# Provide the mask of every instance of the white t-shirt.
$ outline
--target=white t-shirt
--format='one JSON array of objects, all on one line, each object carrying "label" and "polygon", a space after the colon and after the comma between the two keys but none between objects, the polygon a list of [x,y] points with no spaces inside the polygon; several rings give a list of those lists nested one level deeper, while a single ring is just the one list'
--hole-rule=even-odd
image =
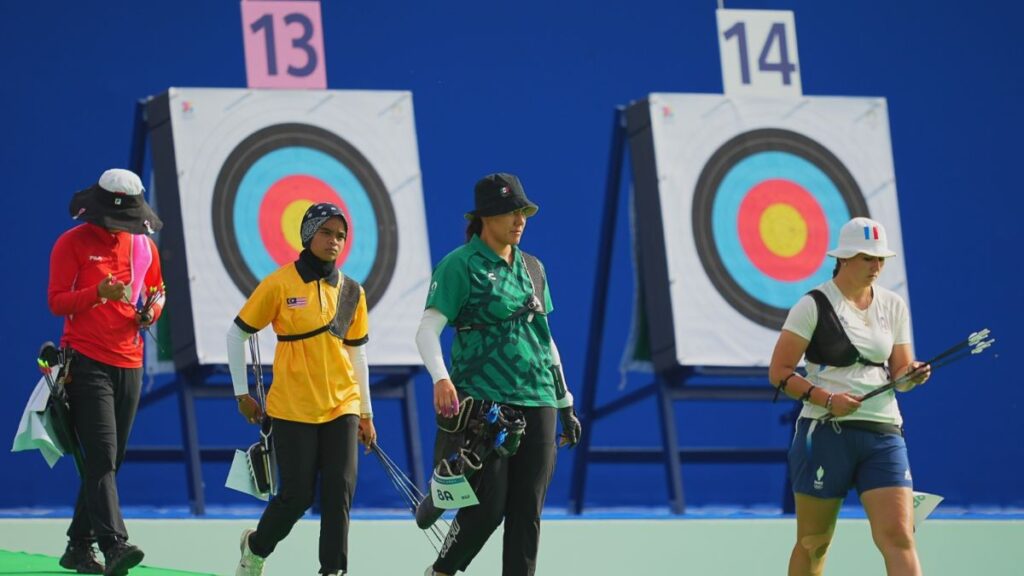
[{"label": "white t-shirt", "polygon": [[[907,305],[898,294],[878,286],[873,287],[874,296],[867,310],[861,310],[844,297],[832,280],[817,287],[831,302],[849,339],[865,359],[879,363],[887,362],[895,344],[911,344],[910,320]],[[807,361],[807,378],[817,386],[833,393],[865,394],[888,382],[886,371],[882,368],[856,363],[847,367],[823,366]],[[870,399],[851,415],[840,419],[874,421],[901,425],[903,421],[893,392],[889,391]],[[790,310],[783,328],[809,341],[817,325],[818,311],[814,298],[806,294]],[[819,418],[828,413],[825,408],[805,402],[800,417]]]}]

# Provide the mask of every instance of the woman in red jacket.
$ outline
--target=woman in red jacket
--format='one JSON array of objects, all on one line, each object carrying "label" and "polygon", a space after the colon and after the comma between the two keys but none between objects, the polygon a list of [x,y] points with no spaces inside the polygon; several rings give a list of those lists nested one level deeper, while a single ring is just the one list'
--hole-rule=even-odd
[{"label": "woman in red jacket", "polygon": [[[48,303],[51,312],[65,319],[61,344],[67,354],[67,390],[74,428],[84,452],[84,468],[74,516],[67,533],[69,542],[60,566],[81,573],[122,575],[143,560],[143,551],[127,542],[128,536],[120,510],[115,475],[125,455],[126,443],[137,411],[140,394],[143,360],[143,339],[139,332],[155,322],[163,308],[163,280],[156,244],[147,235],[159,230],[163,224],[143,199],[143,186],[138,176],[128,170],[114,169],[104,172],[97,183],[73,196],[70,206],[71,217],[83,223],[60,235],[51,252]],[[104,553],[105,567],[97,561],[92,544],[97,543]],[[140,300],[147,300],[152,305],[138,309]]]}]

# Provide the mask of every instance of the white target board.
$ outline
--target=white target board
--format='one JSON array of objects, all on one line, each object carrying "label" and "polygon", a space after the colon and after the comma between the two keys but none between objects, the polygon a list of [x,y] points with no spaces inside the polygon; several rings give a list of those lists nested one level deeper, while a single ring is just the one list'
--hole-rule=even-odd
[{"label": "white target board", "polygon": [[[301,248],[299,229],[302,215],[312,203],[331,202],[341,206],[350,224],[348,240],[339,261],[343,272],[364,285],[370,310],[369,361],[375,365],[412,365],[422,363],[413,342],[431,272],[425,214],[411,93],[399,91],[349,91],[171,88],[155,106],[165,106],[170,129],[154,131],[154,162],[161,215],[173,234],[180,231],[184,259],[172,258],[173,266],[185,266],[184,274],[172,275],[187,283],[191,323],[173,332],[175,347],[194,336],[194,359],[200,364],[226,364],[225,334],[249,294],[263,277],[296,259]],[[259,334],[267,362],[277,340],[269,328]],[[169,300],[180,296],[170,285]],[[168,178],[172,166],[176,177]]]},{"label": "white target board", "polygon": [[[670,335],[673,363],[684,366],[766,366],[789,308],[806,292],[831,278],[835,260],[825,254],[837,244],[839,228],[853,216],[869,216],[885,225],[890,246],[899,256],[888,260],[878,284],[908,296],[886,102],[881,98],[809,97],[798,99],[731,98],[718,95],[660,93],[635,106],[647,106],[653,155],[654,208],[660,212],[661,236],[654,252],[665,252],[661,277],[645,277],[644,282],[662,283],[672,310],[654,314],[648,306],[648,319],[652,324],[672,322],[659,333]],[[643,235],[644,214],[639,212],[637,225]]]}]

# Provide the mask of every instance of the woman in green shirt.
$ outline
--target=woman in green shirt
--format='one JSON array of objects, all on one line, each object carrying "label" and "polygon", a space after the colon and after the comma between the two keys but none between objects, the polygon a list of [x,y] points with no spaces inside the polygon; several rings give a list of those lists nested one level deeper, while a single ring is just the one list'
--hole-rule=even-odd
[{"label": "woman in green shirt", "polygon": [[[554,468],[556,444],[556,416],[562,420],[562,445],[576,445],[581,429],[572,407],[572,396],[566,389],[557,349],[553,342],[547,318],[553,307],[541,263],[518,248],[527,221],[539,208],[527,199],[518,177],[499,172],[482,178],[475,186],[475,210],[468,214],[467,243],[448,254],[435,269],[416,342],[434,384],[434,408],[440,416],[449,418],[459,413],[459,396],[501,403],[523,412],[527,426],[517,452],[506,459],[492,454],[470,480],[480,504],[460,509],[437,559],[427,570],[425,575],[446,576],[465,569],[498,525],[504,521],[503,576],[523,576],[535,573],[539,539],[540,515]],[[457,330],[451,353],[451,375],[446,368],[438,336],[449,323]],[[436,464],[448,454],[434,454]]]}]

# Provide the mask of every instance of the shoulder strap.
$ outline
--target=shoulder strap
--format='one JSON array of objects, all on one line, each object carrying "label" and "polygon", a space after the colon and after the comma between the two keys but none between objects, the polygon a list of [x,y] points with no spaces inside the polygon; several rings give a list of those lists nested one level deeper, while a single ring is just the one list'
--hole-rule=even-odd
[{"label": "shoulder strap", "polygon": [[332,334],[339,338],[344,339],[345,335],[353,320],[360,297],[361,288],[358,282],[340,273],[340,281],[342,284],[339,290],[338,305],[335,317],[330,325]]},{"label": "shoulder strap", "polygon": [[520,250],[527,273],[531,281],[534,296],[538,304],[538,308],[532,312],[543,314],[546,312],[544,295],[546,280],[543,267],[538,259],[532,255]]},{"label": "shoulder strap", "polygon": [[339,273],[339,281],[341,285],[339,289],[337,312],[330,323],[305,333],[290,335],[277,334],[278,341],[287,342],[307,339],[328,331],[338,338],[343,339],[353,319],[360,296],[360,283]]}]

